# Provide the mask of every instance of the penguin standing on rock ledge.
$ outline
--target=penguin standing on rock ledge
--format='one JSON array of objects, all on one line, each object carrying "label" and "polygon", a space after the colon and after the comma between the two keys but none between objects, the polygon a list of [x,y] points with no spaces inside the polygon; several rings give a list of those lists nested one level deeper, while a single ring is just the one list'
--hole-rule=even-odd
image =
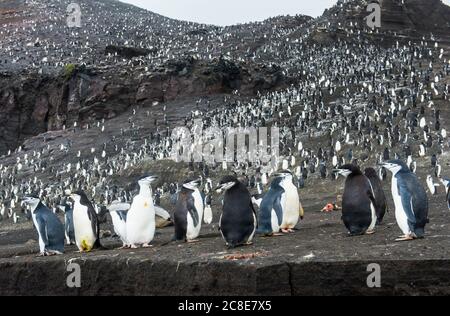
[{"label": "penguin standing on rock ledge", "polygon": [[32,196],[23,198],[23,203],[27,205],[31,208],[31,212],[34,225],[38,233],[39,237],[40,255],[43,256],[47,256],[60,255],[64,253],[64,227],[55,214],[43,204],[39,198]]},{"label": "penguin standing on rock ledge", "polygon": [[342,204],[342,219],[349,232],[349,236],[368,235],[373,234],[377,222],[376,207],[376,201],[372,186],[369,180],[356,165],[346,165],[334,171],[337,173],[345,177],[346,179],[345,187]]},{"label": "penguin standing on rock ledge", "polygon": [[280,231],[283,233],[292,233],[300,218],[303,219],[304,211],[300,201],[297,189],[293,182],[293,176],[288,170],[275,175],[275,179],[273,180],[269,191],[265,194],[260,206],[260,223],[259,232],[267,236],[280,236]]},{"label": "penguin standing on rock ledge", "polygon": [[102,248],[100,241],[100,226],[97,215],[93,206],[83,191],[78,191],[70,195],[71,199],[74,201],[73,218],[76,244],[80,252],[89,252],[93,250]]},{"label": "penguin standing on rock ledge", "polygon": [[236,178],[232,176],[227,176],[220,181],[219,186],[216,190],[219,193],[225,191],[223,203],[223,211],[219,223],[222,236],[228,247],[233,248],[240,246],[252,244],[253,238],[255,234],[257,226],[257,220],[250,193],[245,185]]},{"label": "penguin standing on rock ledge", "polygon": [[136,249],[140,245],[145,248],[150,247],[150,243],[153,239],[155,234],[156,226],[155,220],[156,214],[152,193],[152,189],[151,184],[158,178],[155,176],[147,176],[140,179],[138,182],[140,189],[139,194],[134,197],[131,207],[127,214],[126,223],[126,237],[128,244],[132,249]]},{"label": "penguin standing on rock ledge", "polygon": [[198,179],[199,180],[187,180],[182,186],[182,188],[178,196],[178,200],[174,214],[175,232],[175,240],[177,241],[196,242],[200,232],[204,215],[204,200],[199,190],[199,186],[202,180]]},{"label": "penguin standing on rock ledge", "polygon": [[408,241],[424,237],[425,231],[425,227],[429,222],[428,216],[429,208],[428,198],[425,190],[415,175],[410,170],[404,162],[400,160],[394,160],[380,164],[392,173],[392,186],[391,190],[395,205],[395,213],[397,222],[404,235],[398,238],[397,241]]}]

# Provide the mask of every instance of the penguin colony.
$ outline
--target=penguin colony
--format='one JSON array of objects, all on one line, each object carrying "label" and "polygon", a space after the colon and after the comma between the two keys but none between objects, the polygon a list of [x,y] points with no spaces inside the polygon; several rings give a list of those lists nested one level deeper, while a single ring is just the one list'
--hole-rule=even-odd
[{"label": "penguin colony", "polygon": [[[220,231],[226,245],[232,247],[252,244],[256,235],[271,236],[293,233],[305,214],[298,192],[318,181],[338,185],[337,174],[346,177],[342,200],[342,222],[350,235],[374,234],[387,212],[387,200],[383,188],[387,182],[391,184],[390,196],[395,204],[395,217],[399,227],[399,242],[426,237],[425,228],[429,220],[428,196],[445,193],[445,205],[450,209],[450,186],[441,162],[449,151],[449,141],[446,129],[448,120],[450,64],[448,54],[431,35],[414,42],[396,43],[390,48],[381,48],[365,40],[356,26],[345,26],[342,31],[359,39],[355,42],[339,40],[329,45],[307,44],[306,39],[317,26],[317,21],[301,31],[301,37],[287,38],[301,28],[258,31],[271,39],[270,43],[248,52],[248,58],[258,62],[275,61],[273,68],[284,69],[285,74],[301,73],[299,82],[283,90],[262,94],[252,99],[241,97],[238,91],[220,100],[220,107],[214,108],[208,99],[199,99],[194,110],[186,114],[183,124],[196,134],[194,121],[202,117],[205,127],[216,127],[225,132],[229,127],[277,126],[281,128],[281,158],[267,171],[261,162],[218,164],[191,163],[190,172],[200,176],[169,182],[149,174],[136,179],[138,191],[112,183],[111,178],[120,176],[149,160],[157,162],[169,159],[175,142],[171,136],[170,108],[162,107],[163,119],[155,120],[154,129],[149,132],[144,126],[152,113],[136,106],[129,117],[128,126],[117,131],[104,120],[84,126],[76,122],[66,127],[64,140],[54,140],[44,135],[43,145],[33,150],[21,146],[0,159],[0,220],[22,221],[27,217],[32,220],[39,236],[41,255],[62,254],[64,244],[74,244],[82,253],[101,248],[100,227],[106,214],[110,214],[116,234],[125,248],[150,247],[157,228],[173,221],[175,241],[197,242],[203,223],[211,224],[213,197],[221,207]],[[185,52],[186,47],[197,47],[196,43],[220,41],[207,52],[198,50],[194,54],[196,59],[211,59],[222,54],[223,43],[246,42],[234,30],[225,28],[204,35],[195,33],[196,27],[188,23],[174,24],[159,17],[137,16],[131,10],[118,13],[125,16],[112,32],[120,37],[115,44],[132,45],[150,49],[155,39],[144,38],[140,44],[127,39],[137,31],[152,34],[144,25],[163,25],[172,32],[159,38],[162,49],[142,60],[125,60],[113,55],[105,56],[104,62],[130,66],[134,71],[139,66],[159,65]],[[53,42],[44,37],[36,38],[36,34],[45,33],[48,24],[26,26],[20,30],[7,29],[0,53],[7,66],[53,69],[74,61],[90,65],[96,43],[88,43],[90,34],[75,34],[69,44],[75,48],[68,56],[62,45],[68,40]],[[106,135],[102,144],[78,150],[69,134],[77,135],[83,133]],[[17,59],[11,52],[28,45],[14,40],[15,32],[31,33],[33,52]],[[89,32],[102,33],[100,21],[89,19]],[[225,60],[243,61],[230,47]],[[171,200],[170,213],[160,207],[161,198]],[[419,181],[415,174],[426,172],[427,181]],[[54,213],[64,212],[64,226]],[[50,53],[48,60],[36,59],[45,52]],[[53,9],[58,8],[57,1],[50,0]],[[113,5],[106,10],[120,11]],[[21,202],[28,209],[21,212]],[[221,199],[214,191],[222,192]],[[229,174],[219,180],[218,175]]]}]

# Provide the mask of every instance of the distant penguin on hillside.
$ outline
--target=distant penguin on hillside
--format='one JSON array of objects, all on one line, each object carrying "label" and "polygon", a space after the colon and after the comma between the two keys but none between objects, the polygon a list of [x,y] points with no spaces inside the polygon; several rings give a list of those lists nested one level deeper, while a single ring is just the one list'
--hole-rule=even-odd
[{"label": "distant penguin on hillside", "polygon": [[392,160],[381,165],[392,173],[392,186],[391,191],[394,201],[396,210],[395,213],[397,222],[404,235],[398,238],[397,241],[407,241],[419,238],[423,238],[425,234],[425,227],[429,222],[428,216],[429,208],[428,198],[425,190],[415,174],[412,173],[404,162],[400,160]]},{"label": "distant penguin on hillside", "polygon": [[440,180],[443,185],[445,188],[446,196],[446,200],[449,211],[450,209],[450,178],[441,178]]}]

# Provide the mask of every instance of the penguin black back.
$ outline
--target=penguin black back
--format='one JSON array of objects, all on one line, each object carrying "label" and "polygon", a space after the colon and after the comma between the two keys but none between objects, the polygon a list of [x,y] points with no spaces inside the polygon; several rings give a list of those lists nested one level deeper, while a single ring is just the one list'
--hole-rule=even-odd
[{"label": "penguin black back", "polygon": [[387,201],[385,193],[383,189],[382,183],[380,179],[377,174],[376,170],[372,168],[367,168],[364,173],[369,180],[372,186],[373,191],[376,202],[375,206],[377,215],[377,225],[381,224],[383,219],[385,215],[388,210]]},{"label": "penguin black back", "polygon": [[245,244],[256,230],[256,213],[254,209],[250,194],[246,186],[235,178],[233,177],[225,177],[221,182],[221,184],[232,183],[234,181],[235,185],[225,191],[223,210],[220,223],[220,228],[223,236],[228,245],[233,248]]},{"label": "penguin black back", "polygon": [[342,220],[352,236],[365,234],[372,223],[372,212],[371,205],[375,206],[376,204],[371,185],[368,179],[357,166],[351,165],[347,165],[341,168],[350,172],[346,180],[342,206]]}]

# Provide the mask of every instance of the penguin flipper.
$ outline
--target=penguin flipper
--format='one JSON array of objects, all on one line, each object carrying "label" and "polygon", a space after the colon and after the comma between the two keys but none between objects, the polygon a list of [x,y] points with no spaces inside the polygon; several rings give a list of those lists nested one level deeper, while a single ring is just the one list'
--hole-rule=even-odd
[{"label": "penguin flipper", "polygon": [[193,223],[195,227],[198,226],[200,220],[199,217],[198,212],[195,206],[195,201],[193,197],[191,196],[189,196],[187,200],[187,209],[193,220]]},{"label": "penguin flipper", "polygon": [[447,190],[447,204],[450,211],[450,190]]},{"label": "penguin flipper", "polygon": [[259,227],[259,223],[257,213],[251,200],[250,203],[250,208],[252,211],[256,219],[256,229],[260,228]]},{"label": "penguin flipper", "polygon": [[100,226],[97,215],[91,203],[87,206],[88,208],[88,217],[91,223],[91,225],[93,232],[97,239],[96,243],[94,246],[94,248],[96,248],[97,240],[99,243],[100,237]]},{"label": "penguin flipper", "polygon": [[170,215],[166,210],[158,206],[155,206],[155,211],[156,215],[164,219],[165,220],[169,220],[171,216]]},{"label": "penguin flipper", "polygon": [[273,208],[277,216],[279,226],[283,225],[282,224],[283,218],[283,211],[281,203],[281,195],[282,197],[281,193],[275,200],[274,203]]},{"label": "penguin flipper", "polygon": [[39,230],[39,235],[45,246],[45,248],[46,250],[49,245],[47,231],[44,220],[40,217],[37,217],[36,219],[38,228],[37,226],[36,228]]},{"label": "penguin flipper", "polygon": [[402,202],[402,205],[405,212],[408,220],[408,224],[412,232],[414,232],[416,223],[417,223],[416,216],[413,209],[413,196],[411,193],[410,188],[408,188],[407,182],[400,179],[399,178],[397,182],[398,184],[398,190],[400,194]]}]

